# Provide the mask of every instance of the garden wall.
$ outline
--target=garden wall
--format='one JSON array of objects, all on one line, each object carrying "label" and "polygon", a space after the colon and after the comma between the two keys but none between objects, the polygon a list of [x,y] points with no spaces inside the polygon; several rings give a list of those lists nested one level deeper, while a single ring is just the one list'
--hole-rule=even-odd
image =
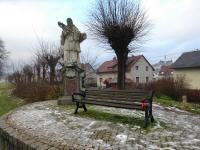
[{"label": "garden wall", "polygon": [[8,117],[9,117],[9,114],[8,114],[5,116],[0,118],[0,150],[37,150],[47,150],[52,148],[52,147],[41,142],[37,140],[37,136],[36,138],[33,138],[23,133],[23,131],[19,131],[13,127],[10,126],[9,123],[6,122]]},{"label": "garden wall", "polygon": [[[18,134],[17,130],[10,127],[6,122],[7,116],[3,116],[5,117],[0,118],[0,150],[35,150],[36,148],[35,146],[35,148],[31,146],[31,142],[30,144],[28,144],[22,141],[24,141],[29,137],[26,137],[26,136],[22,134]],[[16,137],[20,137],[19,139]]]}]

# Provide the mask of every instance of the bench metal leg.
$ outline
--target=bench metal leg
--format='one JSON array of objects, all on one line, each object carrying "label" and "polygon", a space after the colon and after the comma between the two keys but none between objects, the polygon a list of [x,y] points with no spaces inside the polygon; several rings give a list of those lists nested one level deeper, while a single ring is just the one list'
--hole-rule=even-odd
[{"label": "bench metal leg", "polygon": [[82,103],[82,107],[83,107],[85,112],[87,112],[87,107],[86,109],[85,103]]},{"label": "bench metal leg", "polygon": [[149,113],[149,117],[152,123],[153,121],[154,123],[154,118],[152,112],[152,99],[150,103]]},{"label": "bench metal leg", "polygon": [[154,122],[155,121],[153,115],[152,115],[150,119],[151,119],[151,122]]},{"label": "bench metal leg", "polygon": [[155,121],[152,113],[152,110],[149,110],[149,117],[152,123],[153,122]]},{"label": "bench metal leg", "polygon": [[144,128],[146,128],[148,124],[149,114],[149,112],[146,108],[145,113],[145,115]]},{"label": "bench metal leg", "polygon": [[74,114],[77,114],[78,112],[79,106],[79,102],[76,102],[76,108]]}]

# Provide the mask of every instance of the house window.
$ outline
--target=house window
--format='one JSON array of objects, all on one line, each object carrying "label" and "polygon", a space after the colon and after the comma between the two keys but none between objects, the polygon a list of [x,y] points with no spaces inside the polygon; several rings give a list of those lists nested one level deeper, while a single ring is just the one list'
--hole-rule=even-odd
[{"label": "house window", "polygon": [[147,67],[149,66],[146,66],[146,70],[147,72],[149,68]]},{"label": "house window", "polygon": [[139,70],[139,66],[136,66],[136,70]]},{"label": "house window", "polygon": [[136,77],[136,83],[139,83],[139,77]]},{"label": "house window", "polygon": [[150,82],[149,81],[149,77],[146,77],[146,83]]}]

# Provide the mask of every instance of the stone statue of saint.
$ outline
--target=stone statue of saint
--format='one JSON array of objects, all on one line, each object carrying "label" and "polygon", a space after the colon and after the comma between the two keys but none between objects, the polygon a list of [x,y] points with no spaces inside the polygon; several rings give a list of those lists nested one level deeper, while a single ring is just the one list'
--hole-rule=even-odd
[{"label": "stone statue of saint", "polygon": [[58,100],[58,104],[67,103],[72,103],[71,96],[74,92],[79,92],[83,90],[82,87],[82,83],[84,76],[84,69],[83,71],[80,67],[80,43],[87,38],[85,33],[81,33],[78,28],[74,25],[72,20],[71,18],[67,18],[67,25],[64,24],[60,22],[58,22],[59,27],[63,28],[62,29],[61,40],[61,45],[63,46],[64,52],[64,66],[63,71],[65,72],[64,85],[64,95],[65,95],[64,99],[62,99]]},{"label": "stone statue of saint", "polygon": [[74,25],[72,20],[71,18],[67,18],[67,25],[64,24],[60,22],[58,22],[58,24],[63,30],[61,36],[61,45],[63,46],[64,50],[64,60],[65,66],[73,66],[73,64],[75,64],[80,65],[80,58],[79,53],[81,52],[80,49],[80,43],[87,38],[85,33],[81,33],[78,28]]}]

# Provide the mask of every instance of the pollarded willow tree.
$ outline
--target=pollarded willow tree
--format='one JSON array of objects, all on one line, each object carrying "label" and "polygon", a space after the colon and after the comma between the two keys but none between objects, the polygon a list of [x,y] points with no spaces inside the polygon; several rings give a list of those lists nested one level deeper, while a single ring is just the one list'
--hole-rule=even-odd
[{"label": "pollarded willow tree", "polygon": [[117,84],[119,89],[125,89],[125,79],[126,65],[128,54],[134,52],[138,47],[140,43],[144,38],[148,32],[149,27],[149,23],[147,19],[146,14],[141,8],[140,2],[137,0],[98,0],[96,6],[90,11],[89,20],[87,25],[89,30],[96,39],[99,40],[105,44],[110,46],[115,53],[117,57],[118,69],[118,73]]}]

